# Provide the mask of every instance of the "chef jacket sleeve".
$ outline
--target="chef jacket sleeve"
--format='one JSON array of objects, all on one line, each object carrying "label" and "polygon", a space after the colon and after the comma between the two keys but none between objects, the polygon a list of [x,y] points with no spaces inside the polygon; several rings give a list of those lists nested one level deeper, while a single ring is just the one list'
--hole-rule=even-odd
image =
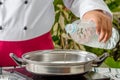
[{"label": "chef jacket sleeve", "polygon": [[101,10],[106,14],[110,16],[112,19],[113,17],[112,13],[106,4],[103,0],[63,0],[64,3],[66,7],[72,11],[76,16],[81,18],[82,20],[82,16],[87,12],[93,10]]}]

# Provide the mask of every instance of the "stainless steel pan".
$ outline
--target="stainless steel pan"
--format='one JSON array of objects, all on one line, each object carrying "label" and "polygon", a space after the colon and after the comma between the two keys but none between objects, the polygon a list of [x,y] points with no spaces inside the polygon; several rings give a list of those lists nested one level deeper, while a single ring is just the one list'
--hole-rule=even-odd
[{"label": "stainless steel pan", "polygon": [[10,55],[13,60],[17,63],[21,65],[24,64],[25,64],[26,70],[33,73],[37,74],[48,75],[66,75],[81,74],[85,73],[91,70],[92,66],[100,65],[108,56],[108,54],[106,54],[106,53],[99,57],[98,57],[94,54],[89,52],[77,50],[39,50],[41,51],[36,51],[25,53],[23,56],[22,54],[22,58],[19,58],[12,53]]}]

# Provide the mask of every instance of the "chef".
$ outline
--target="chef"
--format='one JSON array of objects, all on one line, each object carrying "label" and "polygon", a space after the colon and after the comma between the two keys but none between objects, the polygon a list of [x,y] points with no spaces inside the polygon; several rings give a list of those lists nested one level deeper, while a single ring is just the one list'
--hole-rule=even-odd
[{"label": "chef", "polygon": [[[19,57],[21,57],[21,55],[27,52],[38,50],[52,49],[54,48],[51,36],[50,31],[55,19],[55,13],[53,3],[54,0],[0,0],[0,66],[16,66],[16,64],[9,56],[10,53],[14,53]],[[99,41],[101,41],[105,42],[109,39],[111,35],[112,23],[112,15],[109,9],[103,0],[63,0],[66,7],[72,11],[77,17],[80,17],[80,19],[88,19],[93,20],[96,24],[96,33],[100,35],[99,37]]]}]

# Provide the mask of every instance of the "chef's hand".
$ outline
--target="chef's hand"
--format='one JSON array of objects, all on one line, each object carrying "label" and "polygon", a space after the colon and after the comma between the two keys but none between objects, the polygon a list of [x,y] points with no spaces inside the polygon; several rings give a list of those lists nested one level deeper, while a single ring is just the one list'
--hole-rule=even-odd
[{"label": "chef's hand", "polygon": [[95,22],[96,26],[96,32],[99,36],[98,40],[101,42],[105,42],[111,37],[112,31],[112,19],[107,15],[101,11],[97,10],[93,10],[95,11],[90,11],[84,14],[82,19],[89,20],[91,20]]}]

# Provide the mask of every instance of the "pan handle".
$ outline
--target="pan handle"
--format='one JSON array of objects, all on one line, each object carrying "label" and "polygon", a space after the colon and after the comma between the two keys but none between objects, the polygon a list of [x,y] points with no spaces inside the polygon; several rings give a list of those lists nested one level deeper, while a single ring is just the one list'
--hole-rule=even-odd
[{"label": "pan handle", "polygon": [[105,60],[109,55],[108,53],[104,53],[104,54],[98,57],[93,61],[92,66],[95,67],[99,67]]},{"label": "pan handle", "polygon": [[10,53],[9,56],[17,63],[15,64],[21,65],[25,65],[27,63],[22,59],[17,57],[14,53]]}]

